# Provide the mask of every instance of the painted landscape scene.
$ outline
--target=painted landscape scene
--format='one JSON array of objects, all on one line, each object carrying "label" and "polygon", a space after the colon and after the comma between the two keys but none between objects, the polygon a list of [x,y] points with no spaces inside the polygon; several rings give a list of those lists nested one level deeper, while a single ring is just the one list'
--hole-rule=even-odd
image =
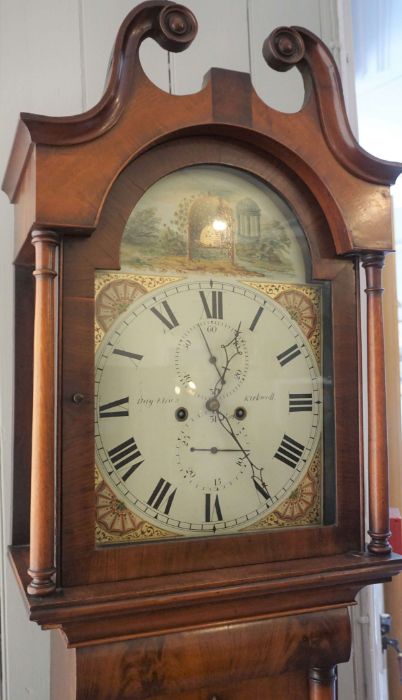
[{"label": "painted landscape scene", "polygon": [[201,165],[179,170],[161,179],[144,194],[133,210],[126,224],[121,247],[121,268],[127,270],[156,270],[163,272],[207,271],[219,274],[240,274],[298,281],[305,281],[305,267],[303,255],[304,235],[289,207],[271,190],[257,179],[239,170],[225,166],[211,166]]}]

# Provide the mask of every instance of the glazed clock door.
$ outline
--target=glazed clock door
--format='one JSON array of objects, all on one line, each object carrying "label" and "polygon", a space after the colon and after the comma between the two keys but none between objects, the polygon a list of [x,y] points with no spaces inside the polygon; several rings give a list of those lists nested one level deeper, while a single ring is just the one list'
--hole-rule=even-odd
[{"label": "glazed clock door", "polygon": [[[95,391],[95,436],[97,500],[97,544],[105,544],[150,539],[212,536],[322,523],[325,517],[323,411],[330,411],[331,394],[327,384],[325,403],[323,392],[323,342],[330,332],[323,322],[327,296],[325,285],[308,283],[309,263],[303,231],[288,206],[271,188],[237,168],[201,165],[175,171],[152,186],[133,208],[124,230],[121,249],[121,272],[97,272]],[[326,442],[330,441],[332,426],[327,422]]]},{"label": "glazed clock door", "polygon": [[[270,158],[214,137],[196,137],[161,145],[131,162],[118,177],[106,198],[96,230],[88,239],[69,238],[64,245],[64,335],[71,340],[62,360],[67,405],[63,413],[63,434],[77,436],[63,445],[63,585],[101,581],[106,570],[113,581],[238,566],[253,565],[341,553],[360,546],[358,458],[351,468],[350,455],[359,455],[357,399],[351,399],[347,387],[358,380],[356,282],[353,261],[336,260],[326,219],[306,187]],[[349,345],[349,362],[332,350],[347,336]],[[74,404],[78,386],[85,399]],[[334,411],[339,419],[334,430]]]}]

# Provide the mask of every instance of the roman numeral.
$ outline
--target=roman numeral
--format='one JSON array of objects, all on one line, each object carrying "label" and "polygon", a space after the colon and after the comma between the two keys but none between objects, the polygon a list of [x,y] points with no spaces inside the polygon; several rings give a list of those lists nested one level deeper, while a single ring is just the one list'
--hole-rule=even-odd
[{"label": "roman numeral", "polygon": [[253,477],[253,482],[256,489],[259,494],[260,494],[267,500],[271,497],[268,491],[264,482]]},{"label": "roman numeral", "polygon": [[156,486],[147,502],[147,504],[157,510],[163,507],[164,512],[167,516],[169,514],[177,489],[164,479],[160,478]]},{"label": "roman numeral", "polygon": [[250,331],[254,331],[255,328],[260,318],[263,311],[264,311],[264,307],[259,307],[251,324],[249,328]]},{"label": "roman numeral", "polygon": [[207,300],[206,295],[204,291],[199,292],[203,305],[207,318],[223,319],[223,295],[222,291],[211,291],[211,305]]},{"label": "roman numeral", "polygon": [[291,467],[294,468],[298,462],[304,450],[304,446],[299,443],[295,440],[285,434],[279,447],[274,457]]},{"label": "roman numeral", "polygon": [[150,308],[153,314],[170,330],[179,325],[179,324],[170,307],[167,301],[163,301],[162,304],[165,310],[167,315],[160,311],[155,307]]},{"label": "roman numeral", "polygon": [[289,348],[278,355],[277,358],[282,367],[302,353],[299,348],[296,344],[295,344]]},{"label": "roman numeral", "polygon": [[312,411],[312,394],[289,394],[289,412],[299,412],[304,411],[308,412]]},{"label": "roman numeral", "polygon": [[220,505],[218,496],[215,496],[214,502],[211,494],[205,494],[205,522],[212,522],[213,520],[222,521],[223,519]]},{"label": "roman numeral", "polygon": [[108,454],[115,470],[120,470],[127,466],[127,469],[121,477],[123,481],[126,481],[143,462],[144,460],[140,459],[142,455],[135,442],[134,438],[130,437],[129,439],[118,445],[109,451]]},{"label": "roman numeral", "polygon": [[100,418],[129,416],[129,398],[125,397],[109,403],[103,405],[99,407],[99,416]]},{"label": "roman numeral", "polygon": [[137,360],[141,360],[143,359],[143,355],[119,349],[115,349],[114,348],[113,353],[114,354],[130,358],[131,359]]}]

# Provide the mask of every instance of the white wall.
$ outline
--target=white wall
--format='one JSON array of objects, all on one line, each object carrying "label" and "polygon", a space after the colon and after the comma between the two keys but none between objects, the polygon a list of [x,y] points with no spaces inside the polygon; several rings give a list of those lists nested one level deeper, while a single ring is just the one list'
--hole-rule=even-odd
[{"label": "white wall", "polygon": [[[19,112],[28,111],[53,115],[65,115],[80,112],[95,104],[102,92],[106,69],[116,31],[122,20],[135,4],[135,0],[0,0],[0,176],[4,172]],[[262,42],[273,28],[280,25],[299,25],[307,27],[324,38],[339,58],[337,0],[197,0],[183,0],[195,13],[199,22],[199,35],[190,49],[183,54],[169,56],[149,40],[143,45],[142,58],[145,68],[152,79],[164,89],[179,93],[194,92],[200,88],[204,73],[213,65],[251,72],[254,85],[261,97],[274,107],[290,111],[297,109],[302,101],[302,83],[297,71],[279,75],[267,68],[261,56]],[[2,589],[3,700],[49,700],[50,637],[48,632],[43,632],[28,620],[9,565],[4,558]],[[12,401],[13,273],[13,212],[3,192],[0,197],[0,438],[2,518],[1,523],[3,552],[10,541],[12,477],[11,468]],[[341,696],[352,700],[352,691],[344,691]],[[345,54],[341,54],[341,65],[348,67]]]}]

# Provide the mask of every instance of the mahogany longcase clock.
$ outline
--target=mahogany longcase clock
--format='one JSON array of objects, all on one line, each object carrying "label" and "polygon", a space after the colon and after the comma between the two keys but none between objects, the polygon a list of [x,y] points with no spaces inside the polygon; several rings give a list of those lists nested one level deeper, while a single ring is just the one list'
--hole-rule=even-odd
[{"label": "mahogany longcase clock", "polygon": [[[61,118],[22,114],[3,187],[16,205],[16,357],[14,539],[10,554],[32,618],[45,628],[59,628],[75,653],[74,672],[64,683],[66,697],[102,700],[156,699],[335,698],[336,664],[347,660],[350,652],[348,609],[362,585],[387,580],[402,568],[402,558],[392,554],[389,542],[381,271],[385,253],[392,249],[389,187],[402,168],[371,157],[356,144],[346,118],[337,70],[330,54],[316,36],[301,28],[278,28],[262,47],[266,62],[282,72],[296,65],[305,79],[305,102],[298,114],[281,114],[259,100],[247,74],[212,68],[200,93],[178,97],[161,92],[143,73],[137,52],[143,39],[150,36],[169,51],[183,51],[196,35],[196,20],[188,8],[157,0],[141,4],[129,14],[118,33],[105,94],[99,104],[83,115]],[[362,381],[368,385],[369,491],[369,542],[365,546],[364,519]],[[367,378],[361,357],[359,263],[367,270]]]}]

